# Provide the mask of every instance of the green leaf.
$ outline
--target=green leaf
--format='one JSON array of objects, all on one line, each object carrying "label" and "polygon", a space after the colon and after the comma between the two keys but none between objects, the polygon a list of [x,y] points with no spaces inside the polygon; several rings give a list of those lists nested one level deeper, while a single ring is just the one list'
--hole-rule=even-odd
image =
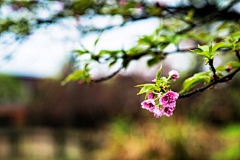
[{"label": "green leaf", "polygon": [[231,44],[225,44],[220,47],[222,48],[231,48]]},{"label": "green leaf", "polygon": [[230,66],[234,69],[238,68],[239,66],[240,68],[240,62],[236,61],[231,61],[225,64],[225,68],[226,67],[229,65]]},{"label": "green leaf", "polygon": [[116,65],[117,60],[116,59],[114,60],[111,62],[110,61],[109,67],[112,67],[115,63]]},{"label": "green leaf", "polygon": [[209,56],[208,52],[206,51],[204,51],[200,53],[195,53],[198,55],[202,55],[208,58]]},{"label": "green leaf", "polygon": [[136,46],[134,47],[133,47],[129,50],[125,52],[129,55],[137,55],[142,53],[147,50],[147,48],[142,46]]},{"label": "green leaf", "polygon": [[217,67],[216,66],[215,70],[221,72],[225,70],[225,67],[221,65]]},{"label": "green leaf", "polygon": [[200,73],[204,75],[194,75],[194,76],[189,78],[185,80],[183,84],[183,89],[178,93],[184,93],[182,92],[188,91],[193,87],[200,83],[200,82],[204,82],[209,83],[211,79],[210,76],[206,75],[205,75],[202,73]]},{"label": "green leaf", "polygon": [[75,70],[75,71],[67,76],[61,84],[64,85],[69,82],[71,81],[75,81],[83,79],[84,81],[85,77],[85,70]]},{"label": "green leaf", "polygon": [[79,56],[85,54],[89,53],[89,51],[83,50],[73,50],[72,53],[77,53]]},{"label": "green leaf", "polygon": [[171,43],[168,42],[166,43],[161,43],[160,47],[159,45],[161,51],[162,51]]},{"label": "green leaf", "polygon": [[150,90],[146,92],[145,101],[148,97],[148,94],[152,91]]},{"label": "green leaf", "polygon": [[115,56],[119,53],[123,51],[119,50],[115,50],[115,51],[108,50],[101,50],[99,54],[99,56],[106,55]]},{"label": "green leaf", "polygon": [[209,71],[207,72],[201,72],[194,74],[194,76],[192,77],[196,78],[202,76],[206,76],[210,75],[211,72]]},{"label": "green leaf", "polygon": [[221,42],[216,44],[215,44],[213,48],[212,47],[212,52],[211,53],[215,52],[216,50],[224,46],[225,44],[225,42]]},{"label": "green leaf", "polygon": [[218,53],[212,53],[214,54],[210,54],[209,59],[211,59],[215,56],[220,54]]},{"label": "green leaf", "polygon": [[100,37],[102,34],[104,30],[102,30],[99,35],[94,44],[94,46],[96,46],[100,38]]},{"label": "green leaf", "polygon": [[139,45],[151,45],[152,44],[152,40],[150,36],[144,36],[144,37],[139,39],[138,41]]},{"label": "green leaf", "polygon": [[149,91],[153,91],[155,88],[155,84],[144,84],[144,85],[140,91],[139,90],[139,94],[138,92],[137,95],[142,94]]},{"label": "green leaf", "polygon": [[143,87],[144,85],[145,84],[141,84],[136,86],[134,87]]},{"label": "green leaf", "polygon": [[154,57],[152,58],[147,61],[148,67],[151,67],[156,64],[161,60],[159,57]]},{"label": "green leaf", "polygon": [[211,44],[209,48],[209,53],[213,53],[212,49],[213,49],[212,45],[212,41],[211,40]]},{"label": "green leaf", "polygon": [[240,31],[236,32],[230,35],[235,39],[236,39],[240,38]]},{"label": "green leaf", "polygon": [[162,63],[159,69],[156,74],[156,80],[160,80],[161,73],[162,67]]},{"label": "green leaf", "polygon": [[190,51],[195,53],[196,54],[201,54],[202,52],[202,50],[198,49],[190,50],[189,48]]},{"label": "green leaf", "polygon": [[205,64],[206,66],[209,62],[209,59],[211,58],[204,58],[205,60]]},{"label": "green leaf", "polygon": [[199,48],[203,51],[209,52],[209,47],[206,45],[200,46],[198,43],[198,48]]},{"label": "green leaf", "polygon": [[224,29],[228,29],[229,28],[229,24],[228,21],[227,22],[223,22],[222,24],[217,27],[217,31],[224,30]]},{"label": "green leaf", "polygon": [[168,81],[166,77],[161,77],[160,80],[162,82],[167,83]]}]

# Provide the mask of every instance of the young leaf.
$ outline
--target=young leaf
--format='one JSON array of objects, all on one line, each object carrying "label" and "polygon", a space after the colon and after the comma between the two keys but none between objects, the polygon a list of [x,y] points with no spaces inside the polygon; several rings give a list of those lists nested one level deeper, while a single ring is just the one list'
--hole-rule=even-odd
[{"label": "young leaf", "polygon": [[204,75],[202,75],[198,76],[200,75],[196,76],[194,78],[194,76],[189,78],[184,81],[183,88],[179,93],[182,93],[189,90],[193,87],[201,82],[203,82],[203,81],[207,83],[209,83],[211,79],[210,76]]},{"label": "young leaf", "polygon": [[165,43],[161,43],[160,48],[161,52],[162,51],[171,43],[167,42]]},{"label": "young leaf", "polygon": [[151,45],[152,44],[152,40],[150,36],[145,36],[141,38],[138,40],[139,45]]},{"label": "young leaf", "polygon": [[99,56],[106,55],[115,56],[122,51],[120,50],[112,50],[114,51],[110,50],[101,50],[99,54]]},{"label": "young leaf", "polygon": [[148,97],[148,94],[152,91],[150,90],[146,92],[145,101]]},{"label": "young leaf", "polygon": [[225,67],[229,66],[228,65],[232,67],[234,69],[238,68],[239,66],[240,68],[240,62],[236,61],[231,61],[227,63],[226,63]]},{"label": "young leaf", "polygon": [[75,81],[83,79],[84,81],[85,75],[85,70],[75,70],[75,71],[67,76],[61,84],[64,85],[69,82],[71,81]]},{"label": "young leaf", "polygon": [[209,56],[208,52],[206,51],[204,51],[200,53],[196,53],[194,54],[201,55],[202,55],[208,58]]},{"label": "young leaf", "polygon": [[156,80],[160,80],[161,72],[162,68],[162,64],[161,63],[160,69],[157,71],[156,76]]},{"label": "young leaf", "polygon": [[213,48],[212,47],[212,52],[211,53],[215,52],[216,50],[224,46],[225,44],[225,42],[221,42],[216,44],[215,44]]},{"label": "young leaf", "polygon": [[212,41],[211,40],[211,44],[209,48],[209,53],[213,53],[212,49],[213,49],[212,45]]},{"label": "young leaf", "polygon": [[212,53],[214,54],[210,54],[209,59],[211,59],[215,56],[220,54],[218,53]]},{"label": "young leaf", "polygon": [[89,51],[83,50],[73,50],[72,53],[77,53],[79,56],[85,54],[89,53]]},{"label": "young leaf", "polygon": [[148,67],[151,67],[159,62],[161,59],[157,57],[154,57],[152,58],[147,61]]},{"label": "young leaf", "polygon": [[168,81],[166,77],[161,77],[160,80],[162,82],[167,83],[167,81]]},{"label": "young leaf", "polygon": [[189,51],[194,52],[196,54],[201,54],[202,52],[202,50],[198,49],[190,50],[189,48]]},{"label": "young leaf", "polygon": [[200,76],[205,76],[210,75],[211,72],[209,71],[207,72],[200,72],[193,75],[194,78],[196,78]]},{"label": "young leaf", "polygon": [[203,51],[209,52],[209,47],[206,45],[200,46],[198,43],[198,48],[199,48]]},{"label": "young leaf", "polygon": [[230,35],[235,39],[236,39],[240,38],[240,31],[236,32]]},{"label": "young leaf", "polygon": [[137,95],[142,94],[149,91],[153,91],[155,88],[155,84],[144,84],[143,88],[138,92],[140,93],[137,93]]},{"label": "young leaf", "polygon": [[225,70],[225,67],[220,65],[221,66],[216,67],[215,70],[221,72]]},{"label": "young leaf", "polygon": [[116,64],[117,60],[116,59],[114,60],[111,62],[110,61],[109,67],[114,66],[112,65]]}]

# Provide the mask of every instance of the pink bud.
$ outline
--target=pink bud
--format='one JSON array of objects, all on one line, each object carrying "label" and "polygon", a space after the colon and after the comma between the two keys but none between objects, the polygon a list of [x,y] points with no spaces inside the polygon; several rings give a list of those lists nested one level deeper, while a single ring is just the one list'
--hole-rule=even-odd
[{"label": "pink bud", "polygon": [[228,65],[226,71],[229,72],[232,70],[232,66]]},{"label": "pink bud", "polygon": [[80,79],[78,82],[78,85],[82,85],[82,81]]}]

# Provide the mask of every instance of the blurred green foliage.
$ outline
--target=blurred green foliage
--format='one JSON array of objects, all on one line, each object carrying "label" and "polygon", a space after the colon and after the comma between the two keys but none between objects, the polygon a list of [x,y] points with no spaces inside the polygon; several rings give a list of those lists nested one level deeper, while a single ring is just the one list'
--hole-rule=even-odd
[{"label": "blurred green foliage", "polygon": [[[109,67],[115,67],[118,62],[122,62],[121,67],[126,69],[131,61],[139,59],[144,56],[151,56],[147,63],[150,68],[165,58],[168,53],[164,50],[171,45],[175,45],[178,49],[174,52],[180,52],[179,45],[183,40],[191,40],[203,47],[193,51],[197,54],[203,55],[207,58],[206,65],[209,59],[213,59],[213,57],[219,53],[214,53],[219,47],[223,48],[223,43],[218,43],[224,40],[228,35],[233,35],[226,38],[227,45],[231,45],[231,49],[235,51],[239,50],[240,43],[238,42],[239,36],[239,12],[231,8],[237,4],[237,0],[226,1],[222,0],[214,0],[210,2],[206,0],[201,1],[197,0],[181,1],[172,6],[170,4],[159,1],[135,0],[113,0],[109,1],[101,0],[86,0],[60,1],[42,1],[30,0],[26,1],[11,0],[7,1],[1,1],[0,7],[12,11],[7,15],[0,17],[0,34],[12,32],[19,36],[23,37],[32,33],[39,27],[56,23],[60,20],[72,17],[76,19],[76,21],[80,22],[81,17],[87,16],[92,17],[100,15],[105,16],[118,16],[122,18],[122,22],[118,26],[124,26],[127,22],[145,19],[154,17],[159,19],[161,23],[154,33],[150,35],[144,35],[138,39],[138,44],[127,50],[103,50],[98,53],[87,50],[82,45],[82,49],[74,50],[77,59],[83,55],[88,54],[90,58],[86,61],[76,61],[81,65],[80,69],[75,69],[83,71],[75,71],[65,79],[64,84],[70,81],[74,81],[91,82],[88,72],[90,69],[83,66],[96,62],[109,64]],[[103,30],[112,28],[115,26],[110,24],[102,28],[97,28],[92,25],[84,27],[79,22],[78,26],[80,32],[84,33],[94,31],[99,31],[101,36]],[[45,18],[41,17],[41,11],[46,11],[49,13]],[[216,46],[209,45],[207,49],[204,45],[211,42],[220,46]],[[100,35],[95,42],[94,47],[99,42]],[[50,8],[57,5],[58,9],[53,9]],[[86,32],[84,28],[87,28]]]}]

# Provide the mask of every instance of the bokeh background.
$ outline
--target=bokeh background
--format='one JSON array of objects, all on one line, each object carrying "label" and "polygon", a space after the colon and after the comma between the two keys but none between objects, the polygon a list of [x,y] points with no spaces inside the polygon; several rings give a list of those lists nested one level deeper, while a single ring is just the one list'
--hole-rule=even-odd
[{"label": "bokeh background", "polygon": [[[90,50],[94,50],[94,42],[100,33],[93,32],[79,33],[77,22],[75,18],[69,18],[54,24],[40,27],[21,41],[10,33],[2,34],[0,38],[1,71],[0,80],[0,160],[32,160],[36,159],[57,160],[113,160],[117,159],[134,160],[170,160],[183,159],[187,160],[208,159],[216,160],[225,159],[240,159],[240,75],[235,76],[229,83],[218,85],[211,89],[177,101],[177,107],[172,117],[166,117],[156,118],[148,111],[141,109],[141,103],[144,99],[144,95],[137,96],[139,88],[133,87],[139,84],[151,82],[161,64],[163,63],[162,75],[167,76],[169,71],[174,69],[180,72],[180,78],[170,86],[176,92],[181,90],[183,81],[197,72],[209,70],[200,57],[196,56],[191,53],[178,53],[169,55],[160,63],[150,68],[147,67],[146,62],[150,57],[144,57],[131,63],[127,69],[121,70],[119,74],[111,79],[101,83],[87,84],[80,84],[73,81],[61,87],[61,82],[67,75],[73,71],[75,59],[71,51],[80,47],[80,42]],[[96,52],[102,49],[128,48],[136,43],[137,39],[143,34],[151,34],[162,23],[154,17],[148,19],[126,24],[123,28],[117,27],[104,32],[96,48]],[[82,18],[85,29],[90,26],[105,27],[109,24],[118,24],[123,20],[118,16],[113,17],[107,16],[87,16]],[[93,78],[108,76],[115,68],[110,69],[106,66],[99,64],[93,64],[99,66],[92,72]],[[215,66],[236,58],[232,54],[224,54],[216,57]],[[0,8],[1,18],[12,15],[13,7],[6,5]],[[181,41],[181,47],[186,48],[193,44],[189,41]],[[40,17],[46,18],[48,13],[43,9],[38,12]],[[60,2],[56,2],[52,10],[59,10]],[[168,50],[175,50],[174,46],[170,46]],[[24,16],[26,11],[18,10]],[[173,0],[168,2],[174,4]]]}]

